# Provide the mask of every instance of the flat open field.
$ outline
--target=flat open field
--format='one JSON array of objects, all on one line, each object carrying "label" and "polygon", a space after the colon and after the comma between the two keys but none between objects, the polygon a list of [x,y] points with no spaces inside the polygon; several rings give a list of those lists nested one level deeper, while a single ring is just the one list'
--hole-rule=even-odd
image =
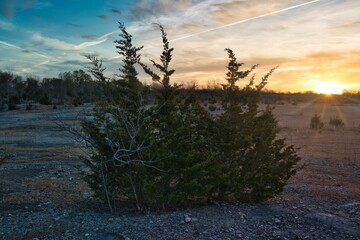
[{"label": "flat open field", "polygon": [[[115,217],[106,212],[103,205],[93,198],[89,189],[81,178],[81,170],[85,168],[78,156],[81,152],[72,136],[58,125],[59,119],[70,126],[77,126],[77,121],[89,107],[61,108],[54,110],[47,106],[36,105],[33,111],[18,110],[0,113],[0,156],[10,156],[0,167],[0,238],[7,239],[196,239],[360,239],[360,105],[352,104],[337,105],[333,104],[308,103],[295,105],[290,104],[272,105],[280,127],[279,137],[285,137],[288,143],[299,147],[299,154],[302,158],[301,164],[302,168],[289,182],[283,194],[264,204],[217,205],[183,211],[142,215],[125,214]],[[310,120],[316,112],[325,124],[321,131],[309,129]],[[336,130],[328,124],[329,119],[334,116],[340,117],[346,125]],[[184,224],[182,220],[184,213],[189,213],[198,219],[190,224]]]}]

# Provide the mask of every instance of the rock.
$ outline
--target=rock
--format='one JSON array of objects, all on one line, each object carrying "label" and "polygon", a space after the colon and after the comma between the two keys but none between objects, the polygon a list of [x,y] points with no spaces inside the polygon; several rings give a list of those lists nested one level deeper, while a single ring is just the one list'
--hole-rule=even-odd
[{"label": "rock", "polygon": [[246,214],[242,213],[244,212],[240,212],[238,213],[241,219],[242,219],[246,218]]},{"label": "rock", "polygon": [[192,221],[191,216],[190,214],[184,214],[184,222],[187,223],[191,222]]},{"label": "rock", "polygon": [[186,215],[184,221],[187,223],[191,222],[192,218],[191,220],[191,217],[187,216]]},{"label": "rock", "polygon": [[275,218],[273,219],[275,223],[281,223],[281,220],[277,218]]}]

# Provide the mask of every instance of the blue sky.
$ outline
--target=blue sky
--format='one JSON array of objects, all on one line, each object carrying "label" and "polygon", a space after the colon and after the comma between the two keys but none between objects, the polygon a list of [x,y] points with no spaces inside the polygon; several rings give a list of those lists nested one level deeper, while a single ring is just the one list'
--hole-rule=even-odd
[{"label": "blue sky", "polygon": [[[133,35],[135,44],[144,46],[141,57],[146,63],[150,59],[157,59],[161,51],[161,35],[152,23],[160,23],[165,27],[172,45],[175,49],[173,67],[177,70],[172,81],[186,84],[192,82],[204,86],[214,83],[221,83],[225,76],[227,56],[224,48],[232,48],[240,61],[245,62],[247,66],[259,63],[260,67],[256,73],[259,77],[272,67],[280,66],[267,85],[269,89],[288,91],[321,90],[325,85],[340,89],[360,89],[360,1],[356,0],[174,0],[106,0],[102,1],[86,0],[0,0],[0,70],[8,70],[24,76],[55,77],[61,72],[77,70],[89,65],[83,55],[88,54],[96,55],[103,60],[110,76],[116,72],[121,60],[116,53],[113,41],[117,39],[117,21],[124,22],[129,32]],[[143,80],[149,83],[150,79],[142,76]]]}]

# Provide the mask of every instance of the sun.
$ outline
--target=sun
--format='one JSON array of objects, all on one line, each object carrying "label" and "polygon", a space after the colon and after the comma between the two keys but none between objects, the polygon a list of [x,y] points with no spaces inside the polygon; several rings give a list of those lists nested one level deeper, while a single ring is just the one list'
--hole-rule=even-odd
[{"label": "sun", "polygon": [[332,95],[333,94],[341,94],[345,88],[346,87],[342,84],[335,82],[318,82],[315,86],[313,90],[317,93],[322,94]]}]

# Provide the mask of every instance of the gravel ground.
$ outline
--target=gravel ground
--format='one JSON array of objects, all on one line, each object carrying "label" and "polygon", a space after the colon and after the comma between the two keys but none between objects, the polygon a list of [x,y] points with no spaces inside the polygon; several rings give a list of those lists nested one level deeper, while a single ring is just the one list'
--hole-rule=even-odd
[{"label": "gravel ground", "polygon": [[[69,136],[56,125],[53,120],[56,115],[69,122],[76,121],[77,113],[65,110],[47,111],[41,109],[30,112],[22,111],[0,113],[0,155],[11,155],[10,159],[0,166],[0,239],[151,239],[321,239],[360,239],[360,196],[349,194],[347,189],[337,186],[319,186],[293,180],[288,185],[284,193],[276,198],[264,204],[227,204],[213,203],[207,206],[197,208],[167,212],[149,212],[145,214],[134,213],[130,208],[120,210],[113,215],[108,212],[105,205],[92,198],[90,191],[79,175],[85,166],[71,154],[74,144]],[[329,166],[328,162],[314,158],[305,158],[304,162],[316,166],[344,168],[348,172],[353,171],[358,178],[353,180],[356,184],[359,180],[359,164]],[[317,197],[316,192],[324,189],[341,193],[332,198],[332,195]],[[310,187],[313,194],[308,194]]]}]

